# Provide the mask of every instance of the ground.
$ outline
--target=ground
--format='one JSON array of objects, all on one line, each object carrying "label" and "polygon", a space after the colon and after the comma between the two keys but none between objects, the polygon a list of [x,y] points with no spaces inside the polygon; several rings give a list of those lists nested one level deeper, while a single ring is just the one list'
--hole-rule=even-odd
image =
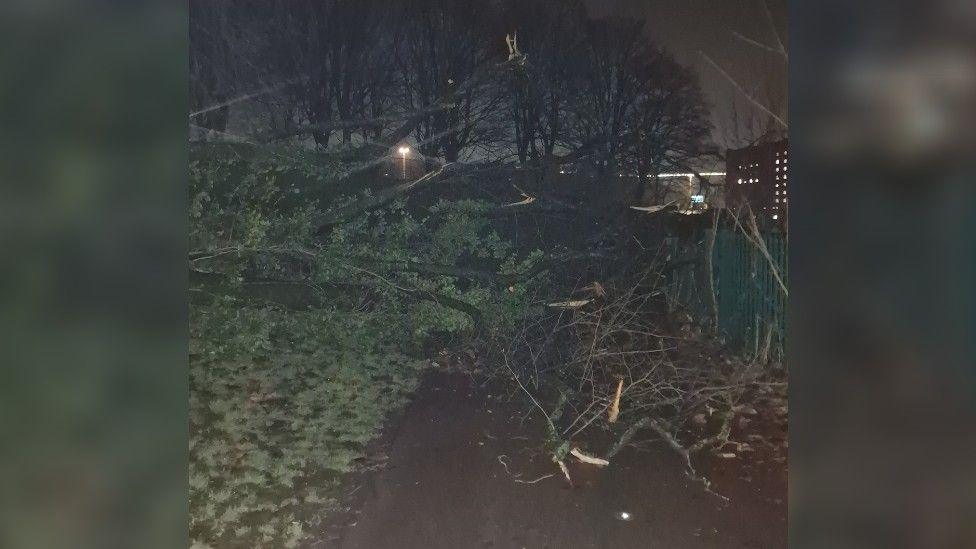
[{"label": "ground", "polygon": [[[730,458],[708,458],[698,466],[713,482],[714,489],[730,499],[726,502],[685,477],[680,459],[662,443],[622,451],[606,469],[575,462],[569,464],[575,487],[569,487],[541,446],[545,431],[536,418],[528,416],[521,400],[511,400],[504,392],[480,385],[466,374],[434,372],[427,376],[415,399],[372,448],[372,468],[346,477],[344,511],[335,516],[327,532],[309,546],[344,549],[429,548],[647,548],[785,548],[787,531],[785,458],[763,450]],[[531,484],[525,483],[553,473],[557,474]],[[621,520],[621,513],[629,513],[629,520]]]}]

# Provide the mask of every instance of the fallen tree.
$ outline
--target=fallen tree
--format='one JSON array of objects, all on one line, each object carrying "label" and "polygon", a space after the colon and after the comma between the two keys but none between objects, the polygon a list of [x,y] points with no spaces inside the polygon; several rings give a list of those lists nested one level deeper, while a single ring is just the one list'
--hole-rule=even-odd
[{"label": "fallen tree", "polygon": [[626,287],[597,282],[581,287],[553,306],[547,316],[526,324],[501,350],[507,373],[546,418],[553,458],[558,464],[589,438],[588,433],[605,432],[613,441],[603,449],[591,447],[587,464],[598,458],[612,463],[614,456],[629,446],[655,439],[662,440],[685,461],[687,475],[711,492],[711,484],[695,467],[695,455],[711,452],[721,454],[729,443],[734,420],[750,407],[741,405],[757,395],[784,389],[784,384],[758,365],[723,352],[721,346],[707,334],[690,326],[686,313],[669,298],[670,273],[686,258],[652,265]]}]

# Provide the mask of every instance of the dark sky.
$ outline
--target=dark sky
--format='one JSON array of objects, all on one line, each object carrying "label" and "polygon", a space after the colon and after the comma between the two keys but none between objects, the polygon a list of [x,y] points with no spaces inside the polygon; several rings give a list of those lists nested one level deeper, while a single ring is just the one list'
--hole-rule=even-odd
[{"label": "dark sky", "polygon": [[708,64],[698,52],[702,51],[720,65],[752,94],[763,98],[764,103],[785,120],[787,107],[787,67],[782,57],[749,44],[734,36],[734,32],[770,46],[776,46],[774,24],[788,50],[787,0],[766,0],[774,22],[771,23],[761,0],[585,0],[592,16],[598,17],[610,15],[640,17],[645,19],[652,39],[673,53],[680,62],[694,68],[701,78],[702,86],[713,112],[714,136],[717,142],[725,144],[732,126],[732,101],[739,113],[755,117],[764,124],[768,117],[742,97],[723,75]]}]

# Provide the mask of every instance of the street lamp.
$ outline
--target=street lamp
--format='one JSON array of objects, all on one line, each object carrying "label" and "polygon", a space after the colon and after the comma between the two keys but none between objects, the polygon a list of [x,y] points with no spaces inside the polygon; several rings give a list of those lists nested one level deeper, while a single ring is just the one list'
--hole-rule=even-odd
[{"label": "street lamp", "polygon": [[406,160],[407,156],[410,152],[410,148],[407,146],[402,146],[397,150],[401,156],[402,160],[402,175],[403,179],[406,179]]}]

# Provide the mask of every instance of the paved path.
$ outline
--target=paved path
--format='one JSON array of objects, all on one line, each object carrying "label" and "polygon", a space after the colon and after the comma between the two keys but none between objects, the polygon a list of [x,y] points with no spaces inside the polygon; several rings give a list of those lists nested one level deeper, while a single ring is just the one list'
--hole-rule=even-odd
[{"label": "paved path", "polygon": [[[540,447],[542,428],[537,422],[522,422],[517,407],[473,386],[466,376],[437,373],[430,376],[384,445],[389,457],[386,468],[354,477],[349,483],[359,486],[351,504],[355,510],[344,518],[338,537],[317,545],[342,549],[537,548],[786,548],[785,474],[771,473],[765,482],[728,459],[708,469],[718,489],[732,498],[728,505],[684,478],[679,460],[662,445],[649,452],[623,451],[606,470],[573,462],[570,466],[576,487],[572,488],[558,475],[532,484],[517,484],[497,458],[502,455],[511,473],[527,481],[556,471]],[[630,513],[630,520],[619,520],[620,512]]]}]

